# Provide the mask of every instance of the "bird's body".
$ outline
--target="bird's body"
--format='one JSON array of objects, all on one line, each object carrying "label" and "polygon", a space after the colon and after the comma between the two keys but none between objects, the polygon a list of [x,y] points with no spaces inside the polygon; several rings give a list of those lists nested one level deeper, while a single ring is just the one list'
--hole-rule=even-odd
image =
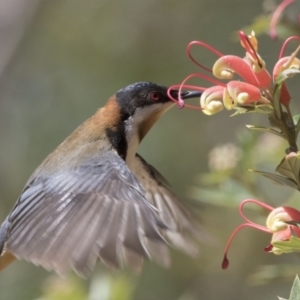
[{"label": "bird's body", "polygon": [[[0,270],[15,258],[24,259],[63,274],[71,267],[82,276],[88,275],[99,258],[109,266],[118,267],[126,264],[135,269],[139,269],[144,258],[151,258],[161,264],[166,266],[170,263],[166,240],[190,253],[194,253],[195,249],[187,237],[194,231],[188,212],[170,191],[164,177],[137,154],[138,146],[151,127],[172,104],[167,95],[167,88],[151,83],[136,83],[121,90],[108,100],[107,104],[80,126],[47,157],[31,176],[13,209],[0,228]],[[186,98],[194,96],[186,94]]]}]

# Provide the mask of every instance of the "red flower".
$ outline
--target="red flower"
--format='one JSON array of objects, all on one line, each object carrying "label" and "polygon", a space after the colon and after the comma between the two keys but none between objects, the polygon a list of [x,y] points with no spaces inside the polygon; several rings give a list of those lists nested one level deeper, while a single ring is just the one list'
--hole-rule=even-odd
[{"label": "red flower", "polygon": [[[216,78],[224,80],[229,80],[229,82],[225,83],[200,73],[191,74],[179,85],[172,86],[169,90],[169,97],[181,107],[185,106],[195,108],[194,106],[186,105],[182,99],[177,100],[172,97],[170,91],[175,88],[181,89],[185,88],[203,91],[200,101],[201,110],[207,115],[211,115],[221,111],[224,107],[229,110],[233,109],[240,105],[252,105],[267,104],[272,105],[274,99],[273,98],[275,94],[273,88],[277,84],[277,80],[281,80],[280,75],[290,69],[295,69],[300,70],[300,61],[296,56],[300,47],[293,53],[289,56],[283,57],[284,52],[287,45],[291,40],[300,40],[300,37],[293,36],[286,40],[281,49],[278,62],[276,63],[271,76],[265,67],[265,63],[257,52],[258,48],[258,42],[253,32],[248,37],[242,30],[239,34],[242,47],[247,51],[244,58],[232,55],[224,55],[212,47],[200,41],[193,41],[188,45],[187,50],[189,57],[201,68],[212,73]],[[196,61],[191,54],[191,47],[195,45],[203,47],[216,54],[219,58],[213,66],[212,70],[204,66]],[[208,88],[197,86],[186,85],[186,82],[194,77],[197,77],[211,82],[216,85]],[[281,104],[287,107],[290,101],[290,96],[285,84],[285,82],[280,82],[281,87],[280,96],[279,95]],[[238,74],[244,81],[231,80]],[[285,73],[286,78],[292,76],[293,72]]]},{"label": "red flower", "polygon": [[[300,224],[300,212],[296,209],[291,207],[285,206],[274,208],[268,205],[257,200],[252,199],[248,199],[241,202],[239,209],[240,214],[246,222],[237,227],[231,235],[227,243],[223,260],[222,267],[224,269],[228,268],[229,262],[227,255],[228,251],[234,237],[242,228],[247,227],[251,227],[267,233],[272,234],[271,243],[263,249],[267,252],[272,252],[277,255],[287,252],[292,252],[284,248],[277,247],[274,243],[278,242],[289,241],[293,235],[294,236],[300,238],[300,229],[297,224]],[[259,205],[271,211],[266,221],[266,226],[259,225],[253,222],[246,217],[243,212],[243,208],[246,203],[254,203]]]}]

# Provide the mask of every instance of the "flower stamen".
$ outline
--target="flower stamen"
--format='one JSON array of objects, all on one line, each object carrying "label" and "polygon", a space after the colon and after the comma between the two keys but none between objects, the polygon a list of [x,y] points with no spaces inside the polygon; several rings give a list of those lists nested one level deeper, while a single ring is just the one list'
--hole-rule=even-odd
[{"label": "flower stamen", "polygon": [[258,65],[261,69],[264,67],[262,62],[261,62],[260,58],[257,53],[257,41],[256,39],[253,30],[250,36],[251,40],[249,38],[243,31],[239,31],[239,35],[241,40],[241,44],[246,50],[246,52],[250,54],[255,61],[256,59],[256,61]]},{"label": "flower stamen", "polygon": [[276,39],[277,37],[277,33],[276,26],[278,23],[278,21],[283,12],[286,8],[288,6],[294,2],[294,0],[283,0],[277,7],[273,14],[270,24],[270,34],[271,38]]},{"label": "flower stamen", "polygon": [[207,49],[218,56],[218,57],[222,57],[223,55],[222,53],[217,50],[213,47],[208,44],[201,41],[193,41],[189,43],[186,50],[189,57],[193,62],[201,68],[209,72],[211,72],[213,71],[209,68],[208,68],[201,64],[195,59],[194,58],[191,53],[191,47],[195,45],[197,45],[203,47]]}]

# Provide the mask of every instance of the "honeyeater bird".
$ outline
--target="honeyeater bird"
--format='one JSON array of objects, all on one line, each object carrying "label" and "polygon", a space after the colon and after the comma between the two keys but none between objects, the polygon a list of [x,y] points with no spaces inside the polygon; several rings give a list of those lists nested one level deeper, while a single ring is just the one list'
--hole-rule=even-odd
[{"label": "honeyeater bird", "polygon": [[[30,177],[14,207],[0,227],[0,270],[16,258],[26,260],[63,275],[70,267],[81,276],[89,275],[99,259],[109,266],[118,268],[127,265],[134,269],[139,270],[145,257],[167,267],[170,263],[168,248],[169,244],[193,254],[197,248],[190,237],[197,231],[189,213],[172,192],[163,176],[137,153],[138,146],[155,122],[174,104],[167,95],[167,87],[148,82],[138,82],[121,89],[101,108],[81,125],[46,158]],[[200,96],[199,92],[184,91],[180,94],[183,99]],[[173,90],[171,95],[178,98],[178,91]],[[156,144],[153,149],[159,148]]]}]

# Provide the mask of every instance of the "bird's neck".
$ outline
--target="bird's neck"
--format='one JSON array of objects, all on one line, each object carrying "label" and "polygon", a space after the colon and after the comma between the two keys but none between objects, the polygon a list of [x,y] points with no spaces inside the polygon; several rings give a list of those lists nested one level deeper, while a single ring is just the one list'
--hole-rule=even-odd
[{"label": "bird's neck", "polygon": [[133,166],[138,147],[140,143],[144,136],[140,136],[139,128],[139,124],[137,124],[137,120],[133,117],[129,117],[125,122],[125,133],[127,144],[127,148],[125,160],[126,164],[131,168],[131,166]]},{"label": "bird's neck", "polygon": [[133,166],[138,147],[141,142],[145,136],[160,117],[170,106],[161,104],[160,106],[159,104],[143,108],[138,111],[132,116],[127,119],[124,123],[125,127],[125,133],[127,144],[127,151],[125,160],[130,169]]}]

